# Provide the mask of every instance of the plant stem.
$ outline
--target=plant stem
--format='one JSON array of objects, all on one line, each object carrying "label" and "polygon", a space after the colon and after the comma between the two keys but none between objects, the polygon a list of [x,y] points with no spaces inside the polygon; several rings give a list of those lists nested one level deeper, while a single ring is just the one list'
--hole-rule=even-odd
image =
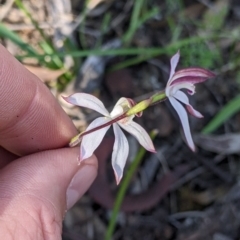
[{"label": "plant stem", "polygon": [[[141,147],[138,153],[133,161],[130,166],[128,170],[128,171],[123,179],[116,197],[116,200],[114,204],[113,211],[111,217],[105,236],[104,240],[110,240],[112,237],[113,233],[115,229],[116,224],[116,220],[120,209],[125,195],[133,175],[137,168],[141,162],[146,152],[146,150],[142,147]],[[158,131],[154,130],[150,133],[150,136],[152,140],[156,137]]]},{"label": "plant stem", "polygon": [[126,115],[129,116],[134,115],[138,113],[143,111],[150,106],[155,104],[166,99],[166,96],[165,91],[160,91],[155,94],[148,99],[146,99],[140,102],[127,111]]},{"label": "plant stem", "polygon": [[74,147],[75,146],[79,143],[80,143],[83,136],[89,134],[102,128],[113,124],[114,123],[126,117],[126,113],[124,113],[119,116],[101,125],[91,129],[87,131],[83,131],[83,132],[77,135],[72,138],[69,144],[70,147]]},{"label": "plant stem", "polygon": [[164,101],[167,97],[165,91],[160,91],[162,92],[159,92],[155,94],[151,97],[152,99],[152,101],[151,105],[153,105],[159,102]]}]

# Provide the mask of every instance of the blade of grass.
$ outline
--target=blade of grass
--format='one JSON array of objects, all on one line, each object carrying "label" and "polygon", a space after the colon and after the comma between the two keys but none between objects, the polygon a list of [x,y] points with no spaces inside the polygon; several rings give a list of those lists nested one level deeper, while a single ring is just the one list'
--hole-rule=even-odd
[{"label": "blade of grass", "polygon": [[[216,36],[207,36],[203,37],[194,37],[186,39],[180,40],[177,42],[172,43],[162,48],[148,49],[144,49],[144,55],[142,55],[135,57],[131,58],[116,64],[109,69],[109,71],[114,71],[132,66],[148,60],[152,58],[156,57],[162,54],[173,54],[173,52],[185,46],[187,46],[192,43],[197,43],[205,40],[214,39],[218,37]],[[140,51],[139,54],[141,54]],[[143,49],[138,49],[141,50]]]},{"label": "blade of grass", "polygon": [[238,95],[223,107],[208,124],[203,128],[202,133],[205,134],[209,134],[213,132],[214,131],[231,117],[235,114],[240,111],[240,95]]},{"label": "blade of grass", "polygon": [[79,38],[81,45],[81,46],[84,50],[87,49],[87,40],[84,32],[85,26],[87,15],[89,13],[89,9],[87,7],[87,2],[89,1],[85,1],[84,4],[83,10],[81,14],[82,18],[82,20],[80,24],[79,25],[80,30],[79,33]]},{"label": "blade of grass", "polygon": [[124,45],[128,45],[131,40],[137,29],[143,25],[147,20],[152,18],[153,17],[158,14],[159,10],[157,7],[154,7],[150,10],[145,13],[144,14],[141,18],[140,15],[140,13],[141,9],[145,6],[143,6],[145,2],[141,0],[136,0],[135,3],[133,13],[131,17],[131,20],[130,25],[128,29],[122,38],[122,41],[126,44]]},{"label": "blade of grass", "polygon": [[[63,68],[63,63],[61,59],[58,56],[54,56],[50,59],[52,60],[47,63],[47,64],[49,68],[55,68],[53,69],[57,68],[58,69]],[[51,46],[45,41],[41,42],[39,44],[43,50],[46,54],[54,54],[55,52]],[[44,59],[49,59],[47,58],[46,58]]]},{"label": "blade of grass", "polygon": [[[42,37],[43,39],[42,43],[38,45],[40,45],[45,53],[49,54],[54,53],[52,54],[57,53],[52,43],[49,39],[45,34],[44,32],[39,26],[38,22],[34,20],[34,19],[31,14],[27,9],[22,2],[22,0],[15,0],[15,3],[18,7],[31,21],[34,26],[38,31]],[[57,56],[51,58],[52,63],[46,61],[46,65],[50,68],[55,68],[59,69],[63,67],[64,65],[61,59]]]},{"label": "blade of grass", "polygon": [[38,22],[33,19],[31,14],[24,5],[21,0],[15,0],[15,3],[18,7],[31,21],[34,26],[39,32],[44,40],[47,42],[48,42],[49,45],[51,45],[51,43],[46,36],[41,28],[40,29]]},{"label": "blade of grass", "polygon": [[[109,224],[107,229],[106,234],[104,239],[106,240],[110,240],[112,237],[116,224],[117,216],[120,210],[121,206],[122,203],[128,187],[130,183],[132,177],[137,168],[141,162],[146,152],[146,150],[142,147],[141,147],[138,153],[133,161],[130,166],[127,173],[126,174],[121,183],[119,190],[117,194],[115,203],[114,204],[113,210]],[[153,141],[157,134],[157,130],[153,130],[150,134],[151,140],[152,138]]]},{"label": "blade of grass", "polygon": [[[39,56],[43,58],[48,57],[58,56],[61,57],[68,55],[68,56],[77,57],[86,57],[91,55],[102,56],[115,56],[113,55],[120,56],[134,55],[143,54],[148,55],[148,59],[158,54],[164,53],[175,50],[183,46],[185,46],[191,43],[196,43],[200,41],[217,38],[216,37],[218,36],[209,35],[205,36],[200,37],[200,36],[188,38],[174,43],[172,43],[164,47],[158,48],[131,48],[115,49],[103,50],[99,49],[68,52],[61,53],[45,54]],[[25,55],[23,56],[18,56],[21,60],[21,58],[25,58],[32,57],[31,55]]]},{"label": "blade of grass", "polygon": [[153,7],[151,10],[144,14],[142,18],[140,19],[139,20],[136,26],[136,30],[137,29],[145,23],[143,22],[145,22],[149,19],[153,18],[155,16],[159,13],[159,9],[157,7]]},{"label": "blade of grass", "polygon": [[[162,51],[162,48],[148,48],[150,49],[142,48],[124,48],[120,49],[112,49],[104,50],[100,49],[86,50],[76,51],[62,52],[50,54],[43,54],[38,57],[45,58],[50,58],[55,56],[62,57],[66,56],[77,57],[87,57],[92,55],[99,56],[119,56],[136,55],[146,53],[147,50],[148,54],[153,54],[157,52]],[[25,55],[21,56],[19,56],[17,57],[21,59],[24,58],[29,58],[34,57],[31,55]]]},{"label": "blade of grass", "polygon": [[[154,54],[150,56],[148,55],[144,55],[146,56],[141,55],[137,57],[131,58],[114,65],[114,66],[109,69],[108,68],[108,72],[112,72],[117,70],[127,68],[127,67],[135,65],[145,61],[149,59],[154,57],[155,56]],[[157,56],[162,54],[166,52],[166,50],[165,52],[163,48],[162,51],[163,52],[159,52],[155,55]]]},{"label": "blade of grass", "polygon": [[100,29],[101,34],[97,40],[96,44],[95,45],[95,49],[100,49],[100,47],[101,47],[104,34],[108,31],[110,24],[111,19],[111,15],[110,13],[106,13],[105,15],[104,13],[104,16]]},{"label": "blade of grass", "polygon": [[0,37],[5,38],[10,40],[18,46],[23,50],[30,54],[34,56],[38,56],[38,55],[37,51],[28,44],[21,39],[17,34],[10,30],[1,23],[0,24]]},{"label": "blade of grass", "polygon": [[[157,56],[161,54],[167,54],[165,53],[171,54],[182,47],[192,43],[197,43],[201,41],[219,38],[222,36],[210,34],[212,35],[200,36],[196,36],[189,38],[173,43],[170,44],[162,48],[133,48],[115,49],[103,50],[99,49],[89,50],[78,51],[70,52],[72,51],[67,52],[48,54],[39,55],[39,58],[43,59],[47,57],[48,58],[54,57],[55,56],[62,57],[66,56],[77,57],[86,57],[91,55],[100,56],[119,56],[138,55],[142,55],[131,59],[131,64],[128,65],[128,66],[142,62]],[[16,57],[21,60],[22,59],[34,57],[33,55],[29,54],[28,55],[18,56]],[[114,67],[118,67],[117,63]],[[124,62],[120,63],[123,64]]]},{"label": "blade of grass", "polygon": [[122,39],[123,42],[127,45],[128,45],[132,38],[138,26],[138,21],[140,17],[140,12],[144,2],[144,0],[135,0],[133,11],[131,16],[130,25],[127,31],[124,35]]}]

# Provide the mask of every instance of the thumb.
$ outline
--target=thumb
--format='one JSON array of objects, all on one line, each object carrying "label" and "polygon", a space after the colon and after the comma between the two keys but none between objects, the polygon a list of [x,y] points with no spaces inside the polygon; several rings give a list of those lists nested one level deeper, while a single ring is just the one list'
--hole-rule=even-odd
[{"label": "thumb", "polygon": [[[96,176],[97,172],[97,163],[95,155],[78,165],[79,152],[79,148],[62,148],[64,149],[51,150],[30,155],[20,158],[0,170],[0,215],[6,213],[10,216],[15,216],[15,221],[17,220],[21,221],[27,215],[22,212],[28,213],[31,217],[36,215],[34,220],[39,218],[41,222],[41,226],[49,226],[48,221],[61,223],[61,222],[66,210],[72,207],[79,198],[85,193],[92,183]],[[21,214],[18,218],[17,214]]]}]

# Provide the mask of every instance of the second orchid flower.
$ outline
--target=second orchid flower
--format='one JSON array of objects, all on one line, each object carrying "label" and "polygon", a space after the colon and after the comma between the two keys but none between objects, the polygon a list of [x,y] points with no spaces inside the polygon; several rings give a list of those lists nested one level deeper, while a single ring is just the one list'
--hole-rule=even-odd
[{"label": "second orchid flower", "polygon": [[[196,67],[186,68],[175,72],[176,67],[178,63],[180,55],[178,51],[171,59],[171,69],[169,79],[165,91],[167,97],[179,116],[183,129],[187,144],[192,149],[190,150],[195,151],[195,146],[191,135],[188,118],[187,111],[192,115],[198,118],[202,118],[203,116],[202,114],[193,108],[189,102],[188,96],[181,89],[186,89],[189,95],[193,95],[195,92],[195,84],[203,82],[210,78],[216,76],[210,71],[202,68]],[[186,110],[182,105],[181,103],[186,104]]]}]

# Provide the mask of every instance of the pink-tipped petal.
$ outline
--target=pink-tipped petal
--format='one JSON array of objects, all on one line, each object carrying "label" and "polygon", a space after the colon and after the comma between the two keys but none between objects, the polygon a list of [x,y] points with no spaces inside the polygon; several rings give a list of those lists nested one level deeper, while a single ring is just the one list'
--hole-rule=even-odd
[{"label": "pink-tipped petal", "polygon": [[175,98],[171,97],[169,97],[169,100],[171,104],[174,108],[178,114],[179,117],[182,125],[185,137],[188,145],[192,151],[195,151],[195,145],[194,145],[190,130],[188,118],[187,113],[185,109]]},{"label": "pink-tipped petal", "polygon": [[195,67],[189,67],[191,68],[186,68],[175,72],[171,80],[171,85],[174,85],[182,82],[186,82],[194,84],[200,83],[206,81],[207,79],[215,77],[215,74],[208,70],[203,68]]},{"label": "pink-tipped petal", "polygon": [[147,150],[151,152],[156,152],[155,149],[155,148],[151,139],[147,132],[146,132],[144,128],[143,128],[138,124],[135,122],[132,121],[126,124],[119,123],[120,126],[125,130],[134,136],[143,147]]},{"label": "pink-tipped petal", "polygon": [[171,66],[170,74],[168,82],[168,84],[171,84],[173,75],[174,75],[176,67],[179,61],[180,56],[180,52],[179,51],[171,58],[170,62]]},{"label": "pink-tipped petal", "polygon": [[203,115],[192,107],[189,102],[189,100],[186,94],[183,92],[179,90],[180,91],[177,91],[173,97],[180,101],[181,102],[185,104],[187,109],[190,114],[198,118],[203,118]]},{"label": "pink-tipped petal", "polygon": [[125,166],[129,151],[129,145],[127,139],[124,134],[120,128],[117,124],[113,124],[114,134],[115,136],[115,140],[113,148],[112,159],[112,165],[114,172],[117,184],[118,185],[119,184],[121,180],[123,175],[123,171]]},{"label": "pink-tipped petal", "polygon": [[94,96],[90,94],[82,93],[76,93],[74,94],[73,94],[68,97],[63,97],[64,100],[74,105],[77,105],[83,107],[89,108],[98,112],[105,116],[109,116],[109,113],[100,100]]},{"label": "pink-tipped petal", "polygon": [[203,118],[204,117],[201,113],[196,110],[190,105],[186,105],[186,108],[189,113],[190,114],[195,117],[199,118]]},{"label": "pink-tipped petal", "polygon": [[[85,159],[89,158],[93,153],[97,147],[98,147],[107,131],[110,127],[111,126],[108,126],[83,136],[82,141],[80,147],[80,161],[82,161]],[[87,131],[103,124],[109,121],[109,120],[104,117],[100,117],[91,122],[91,123],[86,130]]]},{"label": "pink-tipped petal", "polygon": [[183,83],[186,83],[197,84],[205,81],[209,78],[204,77],[188,76],[183,76],[185,77],[181,77],[174,80],[171,84],[171,86],[172,86]]}]

